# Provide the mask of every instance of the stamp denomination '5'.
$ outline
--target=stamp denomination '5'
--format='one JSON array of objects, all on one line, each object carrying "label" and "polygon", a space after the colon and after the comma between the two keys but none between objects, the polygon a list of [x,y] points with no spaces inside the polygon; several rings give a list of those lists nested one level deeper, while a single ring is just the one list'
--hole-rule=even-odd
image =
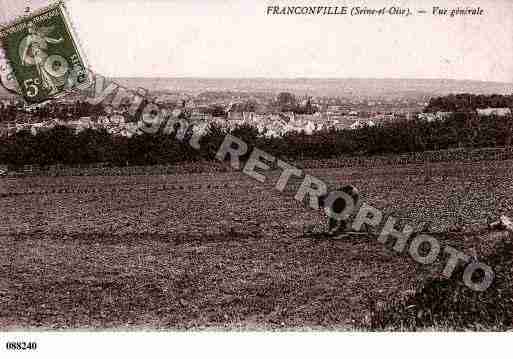
[{"label": "stamp denomination '5'", "polygon": [[72,31],[63,3],[59,3],[29,16],[24,17],[1,30],[0,36],[5,52],[25,100],[30,104],[37,104],[52,98],[58,97],[69,91],[87,87],[90,83],[84,59],[80,52]]}]

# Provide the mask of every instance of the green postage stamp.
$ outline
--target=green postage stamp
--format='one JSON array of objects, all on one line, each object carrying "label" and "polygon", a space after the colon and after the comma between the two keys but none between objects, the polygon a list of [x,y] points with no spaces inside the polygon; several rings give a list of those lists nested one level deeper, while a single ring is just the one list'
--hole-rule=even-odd
[{"label": "green postage stamp", "polygon": [[89,73],[85,63],[85,59],[80,50],[77,42],[73,35],[72,28],[63,2],[58,3],[32,14],[23,17],[0,29],[0,39],[7,59],[10,65],[22,95],[28,104],[37,104],[61,96],[69,91],[87,88],[90,84]]}]

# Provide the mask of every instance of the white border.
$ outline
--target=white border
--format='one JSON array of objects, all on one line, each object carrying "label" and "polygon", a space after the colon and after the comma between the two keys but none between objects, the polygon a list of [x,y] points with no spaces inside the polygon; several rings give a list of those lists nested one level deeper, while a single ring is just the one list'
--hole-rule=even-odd
[{"label": "white border", "polygon": [[19,357],[20,352],[8,351],[4,348],[6,341],[37,341],[38,349],[30,354],[50,358],[154,358],[159,357],[182,358],[235,358],[239,359],[298,358],[324,359],[333,357],[340,358],[409,358],[421,359],[446,358],[488,358],[500,356],[508,357],[513,333],[457,333],[453,334],[431,333],[414,334],[410,333],[345,333],[311,332],[307,333],[197,332],[183,333],[159,332],[100,332],[66,333],[62,332],[44,333],[9,333],[1,336],[0,347],[0,357]]}]

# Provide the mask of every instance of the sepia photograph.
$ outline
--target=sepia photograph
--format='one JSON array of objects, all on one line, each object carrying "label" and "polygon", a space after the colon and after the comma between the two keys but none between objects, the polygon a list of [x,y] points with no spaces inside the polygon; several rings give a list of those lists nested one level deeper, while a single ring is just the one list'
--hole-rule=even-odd
[{"label": "sepia photograph", "polygon": [[36,333],[76,333],[78,340],[89,333],[166,334],[215,335],[248,334],[359,333],[364,335],[410,333],[512,333],[513,318],[513,3],[506,0],[453,1],[403,0],[332,1],[150,0],[0,0],[0,331],[6,335],[1,344],[3,353],[38,352],[45,342]]}]

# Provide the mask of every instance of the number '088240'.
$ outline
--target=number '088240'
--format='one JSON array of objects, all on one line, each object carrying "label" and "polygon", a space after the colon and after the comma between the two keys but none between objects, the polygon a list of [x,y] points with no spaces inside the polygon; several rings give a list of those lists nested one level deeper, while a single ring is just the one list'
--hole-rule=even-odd
[{"label": "number '088240'", "polygon": [[9,350],[15,350],[19,351],[28,350],[36,350],[37,348],[37,343],[35,342],[6,342],[6,349]]}]

